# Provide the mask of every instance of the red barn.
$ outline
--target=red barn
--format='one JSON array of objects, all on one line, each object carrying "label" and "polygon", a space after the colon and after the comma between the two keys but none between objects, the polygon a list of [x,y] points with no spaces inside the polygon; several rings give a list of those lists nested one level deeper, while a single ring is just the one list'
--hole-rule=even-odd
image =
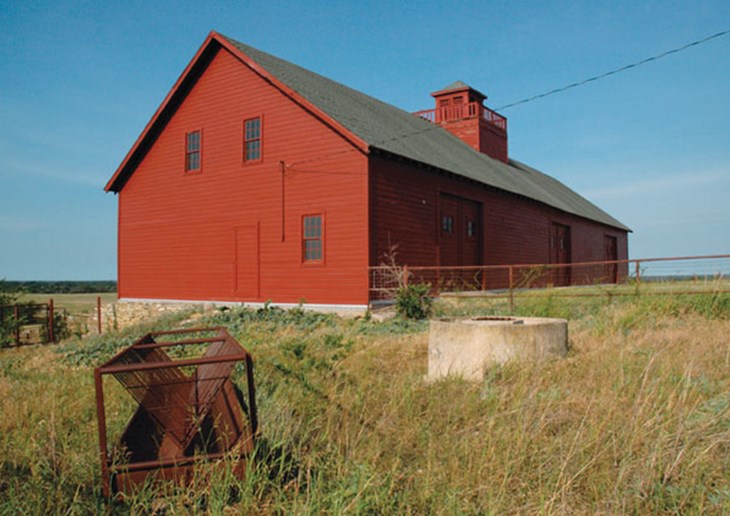
[{"label": "red barn", "polygon": [[118,193],[118,293],[123,299],[298,303],[365,307],[369,301],[368,267],[378,265],[391,245],[398,245],[398,261],[410,265],[468,265],[518,263],[562,263],[627,258],[627,227],[558,181],[507,156],[507,119],[483,106],[485,95],[459,82],[433,94],[436,108],[413,115],[283,60],[212,32],[184,71],[104,189]]}]

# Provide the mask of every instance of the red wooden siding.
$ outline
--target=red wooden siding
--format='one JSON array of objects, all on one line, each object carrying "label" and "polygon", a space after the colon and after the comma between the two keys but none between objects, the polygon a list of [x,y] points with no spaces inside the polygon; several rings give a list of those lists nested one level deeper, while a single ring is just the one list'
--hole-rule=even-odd
[{"label": "red wooden siding", "polygon": [[449,257],[439,257],[439,238],[441,226],[439,205],[445,194],[481,203],[482,221],[481,220],[483,265],[504,264],[551,263],[550,234],[552,223],[561,224],[570,228],[571,244],[570,255],[572,262],[600,261],[605,259],[606,236],[616,238],[617,259],[628,259],[627,235],[624,231],[568,214],[543,204],[453,177],[440,174],[406,162],[381,157],[371,157],[371,265],[380,265],[390,245],[397,245],[398,263],[417,266],[446,265],[451,264]]},{"label": "red wooden siding", "polygon": [[[367,158],[339,135],[260,77],[225,49],[220,49],[119,194],[119,296],[123,298],[242,301],[262,301],[352,304],[365,304],[368,300],[368,197]],[[324,263],[302,263],[302,215],[320,212],[326,221]],[[243,162],[243,121],[260,115],[262,126],[262,161]],[[198,129],[202,130],[201,172],[185,174],[185,133]]]},{"label": "red wooden siding", "polygon": [[445,121],[440,123],[441,127],[447,130],[456,136],[476,150],[488,155],[505,163],[508,163],[508,143],[506,131],[496,127],[489,123],[478,115],[453,121]]}]

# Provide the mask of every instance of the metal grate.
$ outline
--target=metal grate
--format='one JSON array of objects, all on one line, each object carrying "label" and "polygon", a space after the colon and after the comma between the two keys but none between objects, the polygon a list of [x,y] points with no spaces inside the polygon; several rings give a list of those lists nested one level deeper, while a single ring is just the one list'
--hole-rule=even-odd
[{"label": "metal grate", "polygon": [[[257,427],[252,356],[223,328],[217,327],[148,333],[95,370],[100,447],[105,495],[132,491],[151,474],[179,480],[189,478],[194,461],[215,459],[233,451],[243,456],[252,450]],[[120,383],[137,403],[137,408],[112,451],[107,448],[106,414],[104,404],[103,375],[111,375]],[[237,363],[244,363],[247,382],[248,400],[230,378]]]}]

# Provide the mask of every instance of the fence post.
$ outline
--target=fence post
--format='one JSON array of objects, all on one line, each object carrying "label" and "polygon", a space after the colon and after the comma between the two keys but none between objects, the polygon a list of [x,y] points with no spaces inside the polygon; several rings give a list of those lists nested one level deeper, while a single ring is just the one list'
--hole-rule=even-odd
[{"label": "fence post", "polygon": [[408,267],[409,266],[405,265],[403,267],[403,285],[404,287],[408,287],[408,275],[409,277]]},{"label": "fence post", "polygon": [[637,259],[635,267],[636,285],[635,294],[638,295],[639,293],[639,288],[641,279],[640,266],[640,261],[638,260]]},{"label": "fence post", "polygon": [[484,291],[486,290],[486,279],[487,269],[483,268],[481,270],[482,275],[481,280],[481,290]]},{"label": "fence post", "polygon": [[54,302],[51,297],[48,302],[48,338],[49,342],[55,343],[55,330],[54,326],[55,320]]},{"label": "fence post", "polygon": [[101,303],[101,297],[97,295],[97,328],[99,336],[102,332]]},{"label": "fence post", "polygon": [[510,309],[510,313],[514,313],[514,307],[513,284],[513,267],[509,265],[509,295]]},{"label": "fence post", "polygon": [[16,303],[14,306],[14,315],[15,323],[14,334],[16,346],[20,346],[20,320],[19,307]]}]

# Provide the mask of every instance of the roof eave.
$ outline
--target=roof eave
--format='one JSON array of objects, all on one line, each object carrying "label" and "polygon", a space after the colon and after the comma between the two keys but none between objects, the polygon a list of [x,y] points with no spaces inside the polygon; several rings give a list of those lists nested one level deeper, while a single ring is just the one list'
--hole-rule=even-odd
[{"label": "roof eave", "polygon": [[142,148],[152,129],[177,95],[182,85],[200,60],[202,55],[216,39],[216,32],[212,31],[208,34],[205,40],[179,77],[163,101],[153,115],[127,154],[122,162],[104,188],[106,192],[113,191],[117,193],[121,190],[128,177],[134,171],[128,169],[133,159]]},{"label": "roof eave", "polygon": [[212,45],[218,45],[224,48],[248,67],[287,96],[333,129],[354,146],[364,153],[370,151],[367,143],[306,99],[298,93],[280,81],[230,42],[228,38],[215,31],[211,31],[207,37],[149,121],[140,135],[104,188],[106,192],[112,191],[116,193],[120,192],[127,180],[131,175],[136,167],[135,159],[141,152],[145,152],[145,145],[153,130],[162,117],[181,93],[182,86],[199,63],[201,58]]}]

